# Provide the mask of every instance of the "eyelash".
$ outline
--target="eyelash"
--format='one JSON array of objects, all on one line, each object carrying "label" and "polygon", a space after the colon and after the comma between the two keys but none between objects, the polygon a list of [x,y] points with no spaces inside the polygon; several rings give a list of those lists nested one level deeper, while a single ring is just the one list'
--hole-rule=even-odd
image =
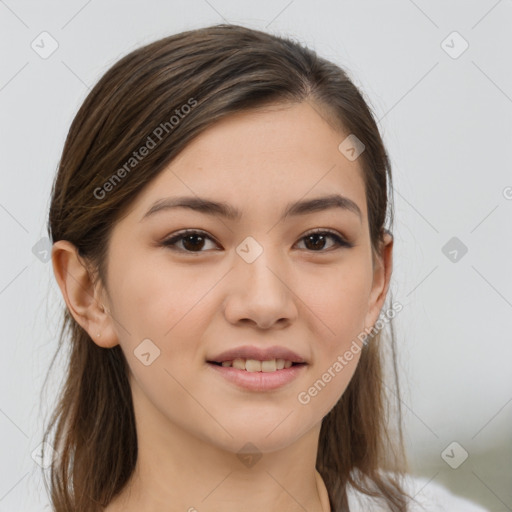
[{"label": "eyelash", "polygon": [[[161,242],[161,245],[166,247],[172,250],[189,254],[198,254],[208,252],[203,250],[197,251],[191,251],[175,247],[176,243],[184,239],[188,235],[199,235],[214,242],[216,241],[201,230],[184,230]],[[299,240],[301,241],[307,237],[314,234],[321,235],[329,235],[335,242],[337,248],[351,248],[355,245],[346,240],[335,232],[319,228],[309,232],[302,236]],[[323,253],[332,251],[334,249],[330,248],[330,249],[314,251],[315,250],[309,250],[310,253]]]}]

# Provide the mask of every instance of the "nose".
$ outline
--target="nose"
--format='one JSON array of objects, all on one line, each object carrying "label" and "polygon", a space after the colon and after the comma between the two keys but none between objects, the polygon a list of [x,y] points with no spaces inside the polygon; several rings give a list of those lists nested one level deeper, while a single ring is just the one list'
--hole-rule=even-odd
[{"label": "nose", "polygon": [[271,251],[266,249],[255,261],[249,263],[236,255],[233,271],[229,273],[231,284],[225,302],[224,314],[227,320],[233,324],[250,323],[261,329],[268,329],[275,326],[284,327],[294,322],[298,315],[296,302],[297,298],[293,291],[293,285],[284,265],[279,265],[277,257],[272,257]]}]

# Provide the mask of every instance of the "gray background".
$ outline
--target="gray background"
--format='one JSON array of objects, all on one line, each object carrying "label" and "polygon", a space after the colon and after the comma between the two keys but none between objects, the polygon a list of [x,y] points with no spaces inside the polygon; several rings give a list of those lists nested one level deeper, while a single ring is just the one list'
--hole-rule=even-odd
[{"label": "gray background", "polygon": [[[396,318],[404,396],[403,401],[409,455],[414,472],[497,511],[512,511],[512,337],[510,323],[512,316],[512,155],[512,1],[322,1],[290,0],[250,2],[227,0],[160,1],[42,1],[0,0],[0,144],[1,149],[0,224],[2,239],[0,278],[0,302],[2,337],[0,416],[0,511],[41,511],[47,503],[38,466],[31,455],[41,442],[41,424],[62,377],[55,374],[45,395],[39,395],[56,342],[62,301],[45,256],[44,235],[50,188],[70,122],[89,89],[114,62],[136,47],[179,31],[227,21],[298,38],[324,56],[347,68],[375,110],[393,165],[396,198],[395,257],[392,293],[405,306]],[[447,451],[454,466],[466,451],[470,456],[454,470],[440,456],[453,441],[459,444]],[[47,59],[39,54],[52,48],[47,31],[59,46]]]}]

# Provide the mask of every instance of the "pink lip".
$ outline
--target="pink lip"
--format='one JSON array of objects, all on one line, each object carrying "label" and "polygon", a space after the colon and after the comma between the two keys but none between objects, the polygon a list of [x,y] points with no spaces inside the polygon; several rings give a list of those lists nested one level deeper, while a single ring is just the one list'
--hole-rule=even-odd
[{"label": "pink lip", "polygon": [[276,346],[264,348],[246,345],[247,346],[236,347],[226,351],[212,358],[206,359],[209,361],[221,363],[225,361],[231,361],[238,358],[243,359],[253,359],[261,361],[266,361],[274,359],[281,359],[288,360],[294,363],[306,363],[305,359],[294,352],[284,347]]},{"label": "pink lip", "polygon": [[307,364],[299,364],[286,368],[272,372],[249,372],[245,370],[241,370],[231,367],[225,367],[210,363],[206,365],[211,368],[227,380],[242,388],[254,391],[268,391],[276,389],[287,384],[297,378],[306,368]]}]

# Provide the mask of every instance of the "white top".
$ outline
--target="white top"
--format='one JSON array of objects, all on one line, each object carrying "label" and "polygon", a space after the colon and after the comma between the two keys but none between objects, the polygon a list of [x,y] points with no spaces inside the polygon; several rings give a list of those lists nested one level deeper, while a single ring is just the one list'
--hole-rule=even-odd
[{"label": "white top", "polygon": [[[435,482],[431,482],[427,479],[422,477],[414,477],[409,475],[403,482],[403,488],[409,495],[415,498],[416,503],[409,506],[410,512],[490,512],[489,510],[466,499],[452,493],[447,489],[441,485]],[[388,508],[375,498],[371,497],[360,492],[349,486],[347,493],[350,511],[353,512],[389,512]]]}]

